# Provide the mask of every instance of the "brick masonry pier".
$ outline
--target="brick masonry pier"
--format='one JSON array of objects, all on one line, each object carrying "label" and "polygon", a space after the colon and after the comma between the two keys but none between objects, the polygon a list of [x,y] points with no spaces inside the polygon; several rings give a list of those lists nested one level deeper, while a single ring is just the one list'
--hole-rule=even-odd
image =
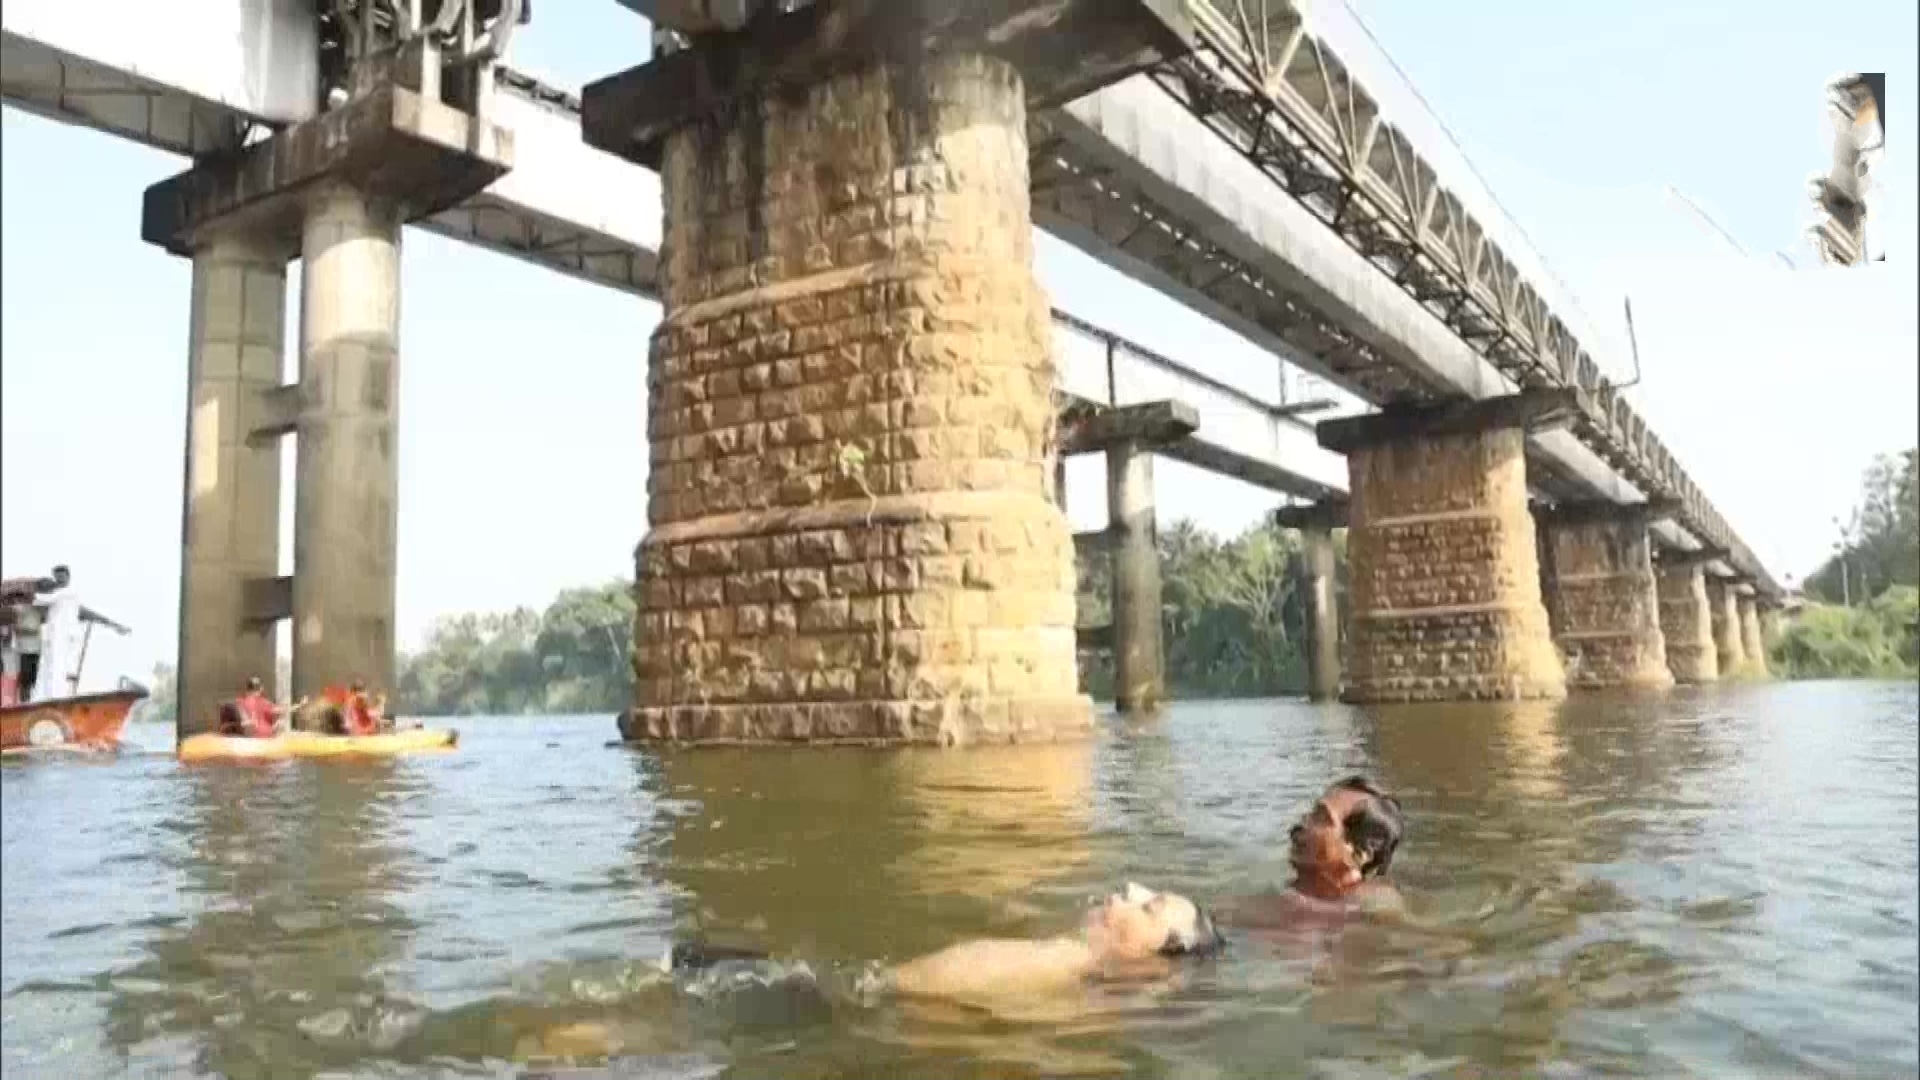
[{"label": "brick masonry pier", "polygon": [[[1092,703],[1076,689],[1073,536],[1054,498],[1055,418],[1049,306],[1033,275],[1026,115],[1035,99],[1082,92],[1149,63],[1168,32],[1145,3],[937,5],[839,1],[761,19],[743,33],[719,35],[587,88],[582,127],[590,143],[660,167],[666,208],[660,282],[665,312],[649,354],[650,530],[637,551],[636,703],[620,726],[634,740],[958,743],[1073,738],[1091,730]],[[1037,6],[1059,18],[1024,19]]]}]

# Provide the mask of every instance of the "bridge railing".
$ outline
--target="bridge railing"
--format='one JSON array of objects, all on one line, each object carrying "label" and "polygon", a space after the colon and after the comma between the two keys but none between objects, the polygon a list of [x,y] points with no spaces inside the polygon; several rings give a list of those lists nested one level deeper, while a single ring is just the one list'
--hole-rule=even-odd
[{"label": "bridge railing", "polygon": [[1345,459],[1318,446],[1311,422],[1301,418],[1301,406],[1270,401],[1056,308],[1052,313],[1059,388],[1071,396],[1097,405],[1122,406],[1172,399],[1192,407],[1199,414],[1199,431],[1163,453],[1272,491],[1312,498],[1347,490]]}]

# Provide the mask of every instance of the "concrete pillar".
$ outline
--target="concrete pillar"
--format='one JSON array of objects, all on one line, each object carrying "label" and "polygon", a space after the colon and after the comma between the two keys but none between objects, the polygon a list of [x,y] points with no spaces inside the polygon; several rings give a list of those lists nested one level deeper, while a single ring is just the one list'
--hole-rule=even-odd
[{"label": "concrete pillar", "polygon": [[1564,415],[1572,397],[1555,391],[1529,393],[1431,409],[1399,409],[1323,422],[1316,430],[1321,445],[1348,455],[1350,482],[1348,549],[1350,610],[1349,665],[1343,698],[1355,703],[1460,700],[1558,699],[1566,694],[1564,670],[1554,648],[1542,599],[1534,523],[1527,503],[1525,436],[1529,427]]},{"label": "concrete pillar", "polygon": [[1277,525],[1299,531],[1302,546],[1301,565],[1306,612],[1308,687],[1309,701],[1332,701],[1338,696],[1342,678],[1338,612],[1335,591],[1336,562],[1331,530],[1348,522],[1349,508],[1345,499],[1330,496],[1315,503],[1280,507],[1273,516]]},{"label": "concrete pillar", "polygon": [[1107,464],[1113,593],[1113,639],[1116,705],[1121,713],[1148,711],[1158,707],[1165,698],[1164,660],[1162,647],[1161,584],[1154,512],[1152,452],[1144,446],[1132,440],[1114,443],[1107,449]]},{"label": "concrete pillar", "polygon": [[1742,650],[1749,673],[1763,677],[1769,674],[1766,645],[1763,637],[1755,596],[1744,594],[1737,597],[1737,610]]},{"label": "concrete pillar", "polygon": [[1657,576],[1661,623],[1668,663],[1677,682],[1690,685],[1715,682],[1720,676],[1719,660],[1713,633],[1708,591],[1702,563],[1697,560],[1673,557],[1662,561]]},{"label": "concrete pillar", "polygon": [[1542,513],[1543,590],[1549,619],[1570,687],[1589,689],[1621,688],[1666,689],[1675,681],[1668,664],[1648,533],[1649,514],[1645,507],[1580,504],[1554,507]]},{"label": "concrete pillar", "polygon": [[[257,141],[211,156],[144,191],[141,237],[178,255],[195,255],[221,234],[240,233],[304,258],[299,383],[254,396],[247,437],[262,448],[289,434],[297,436],[294,575],[249,585],[244,607],[253,622],[293,617],[293,691],[310,695],[328,682],[360,678],[376,689],[392,688],[396,469],[395,430],[399,230],[404,221],[435,215],[476,195],[511,168],[512,133],[430,88],[440,68],[436,52],[417,40],[393,50],[378,42],[351,63],[353,93],[320,113]],[[201,650],[193,626],[183,624],[183,670]],[[483,64],[468,70],[485,86],[493,70]],[[259,674],[271,678],[271,653]],[[183,623],[196,619],[183,605]]]},{"label": "concrete pillar", "polygon": [[177,683],[177,735],[182,738],[214,729],[219,703],[238,694],[249,675],[271,686],[275,671],[274,623],[248,611],[249,582],[274,578],[278,571],[280,452],[279,440],[251,438],[265,403],[282,380],[287,253],[283,245],[231,233],[211,236],[193,251]]},{"label": "concrete pillar", "polygon": [[1712,628],[1722,677],[1727,677],[1743,673],[1745,666],[1745,657],[1740,632],[1736,585],[1730,581],[1716,580],[1708,584],[1712,618]]},{"label": "concrete pillar", "polygon": [[310,195],[302,235],[303,274],[294,551],[292,676],[295,696],[313,695],[327,685],[361,679],[372,689],[395,686],[394,622],[397,544],[400,216],[389,201],[328,181]]},{"label": "concrete pillar", "polygon": [[1308,697],[1315,702],[1332,701],[1338,696],[1341,680],[1341,666],[1338,613],[1335,597],[1335,555],[1331,530],[1323,528],[1302,529],[1303,562],[1306,578],[1308,649]]}]

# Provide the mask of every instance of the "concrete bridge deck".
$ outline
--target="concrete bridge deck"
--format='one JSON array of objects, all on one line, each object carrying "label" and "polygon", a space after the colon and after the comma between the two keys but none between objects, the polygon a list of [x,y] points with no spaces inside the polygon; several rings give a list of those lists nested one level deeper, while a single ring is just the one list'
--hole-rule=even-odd
[{"label": "concrete bridge deck", "polygon": [[[1672,549],[1726,549],[1718,571],[1748,577],[1770,597],[1781,588],[1619,392],[1612,373],[1621,371],[1569,292],[1493,198],[1442,126],[1343,2],[1185,0],[1161,6],[1185,26],[1193,51],[1151,71],[1029,117],[1036,224],[1373,404],[1493,397],[1525,387],[1577,387],[1581,405],[1572,427],[1530,439],[1531,480],[1548,498],[1670,499],[1680,511],[1655,531]],[[617,0],[636,14],[678,25],[735,25],[753,5],[735,0]]]},{"label": "concrete bridge deck", "polygon": [[[313,24],[278,1],[227,5],[242,15],[230,36],[179,26],[157,16],[129,21],[111,0],[22,0],[6,5],[0,41],[0,84],[5,103],[56,121],[84,126],[192,159],[224,145],[252,126],[282,126],[313,114],[293,89],[313,79]],[[477,196],[423,220],[418,227],[609,288],[654,299],[661,230],[658,174],[586,145],[581,139],[579,96],[523,72],[502,68],[494,101],[496,121],[515,135],[515,166]],[[1311,498],[1346,490],[1345,462],[1314,442],[1310,423],[1287,410],[1071,315],[1055,311],[1062,393],[1095,404],[1126,404],[1166,397],[1182,399],[1200,411],[1203,424],[1193,436],[1163,448],[1165,455],[1283,494]]]}]

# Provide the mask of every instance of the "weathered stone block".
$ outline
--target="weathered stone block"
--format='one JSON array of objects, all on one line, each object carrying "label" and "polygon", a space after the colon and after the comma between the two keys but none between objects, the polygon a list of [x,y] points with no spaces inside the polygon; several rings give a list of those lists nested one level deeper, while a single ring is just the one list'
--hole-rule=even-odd
[{"label": "weathered stone block", "polygon": [[1766,652],[1756,601],[1751,595],[1740,595],[1737,600],[1737,611],[1742,652],[1748,674],[1763,678],[1769,674]]},{"label": "weathered stone block", "polygon": [[1719,670],[1723,678],[1745,673],[1746,661],[1740,630],[1737,589],[1733,582],[1715,580],[1707,585],[1711,616],[1712,631],[1718,657]]},{"label": "weathered stone block", "polygon": [[1646,520],[1631,509],[1612,519],[1548,522],[1543,525],[1544,583],[1546,607],[1570,686],[1589,688],[1625,687],[1662,690],[1675,682],[1668,664]]},{"label": "weathered stone block", "polygon": [[1534,525],[1527,503],[1523,432],[1515,427],[1379,442],[1357,447],[1349,454],[1350,490],[1348,545],[1352,620],[1348,674],[1342,697],[1353,702],[1386,702],[1558,698],[1565,694],[1565,675],[1551,640],[1541,596]]},{"label": "weathered stone block", "polygon": [[[1090,730],[1092,704],[1074,690],[1072,537],[1049,491],[1052,369],[1047,305],[1032,275],[1022,83],[1003,62],[963,54],[935,56],[910,71],[876,65],[726,110],[667,137],[662,170],[666,215],[661,274],[666,313],[650,344],[650,532],[641,549],[634,667],[644,685],[621,729],[631,738],[713,741],[956,742],[1077,736]],[[921,704],[939,708],[938,720],[913,721]]]},{"label": "weathered stone block", "polygon": [[1719,678],[1718,656],[1713,637],[1708,594],[1702,566],[1693,560],[1662,565],[1658,572],[1657,582],[1662,630],[1670,669],[1678,682],[1686,684],[1711,683]]}]

